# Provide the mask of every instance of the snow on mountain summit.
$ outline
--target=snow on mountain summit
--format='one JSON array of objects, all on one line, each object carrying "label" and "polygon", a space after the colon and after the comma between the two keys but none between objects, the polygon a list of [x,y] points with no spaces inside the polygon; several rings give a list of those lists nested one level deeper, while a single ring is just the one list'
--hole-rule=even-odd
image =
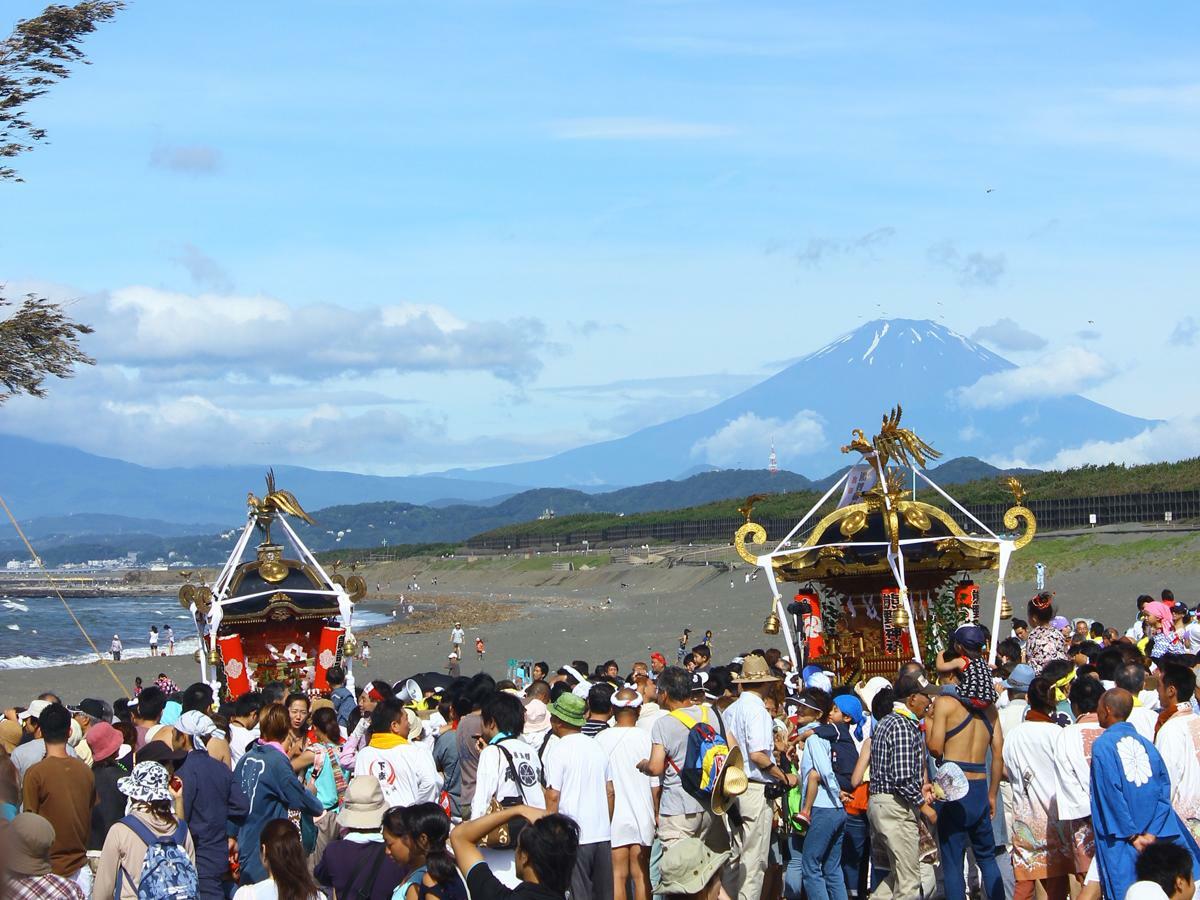
[{"label": "snow on mountain summit", "polygon": [[[945,459],[968,455],[987,460],[1049,460],[1060,449],[1078,446],[1090,440],[1118,440],[1132,436],[1151,424],[1075,394],[1048,395],[1037,399],[1014,396],[1011,402],[970,403],[985,376],[1013,370],[1014,364],[963,335],[931,320],[884,319],[869,321],[794,362],[759,383],[708,408],[662,422],[617,439],[576,448],[547,459],[484,469],[472,475],[528,485],[633,484],[668,478],[699,463],[728,468],[763,468],[774,437],[781,466],[817,478],[848,462],[839,449],[855,428],[868,430],[897,403],[903,406],[905,423],[942,452]],[[767,359],[804,351],[809,341],[799,318],[761,350]]]},{"label": "snow on mountain summit", "polygon": [[1011,367],[1011,363],[967,337],[931,320],[883,319],[869,322],[835,340],[804,358],[803,363],[827,356],[843,360],[848,364],[860,363],[874,367],[877,355],[882,359],[898,358],[898,364],[903,366],[909,356],[924,358],[926,364],[930,357],[946,357],[948,348],[952,346],[958,351],[965,350],[990,367],[1001,369]]}]

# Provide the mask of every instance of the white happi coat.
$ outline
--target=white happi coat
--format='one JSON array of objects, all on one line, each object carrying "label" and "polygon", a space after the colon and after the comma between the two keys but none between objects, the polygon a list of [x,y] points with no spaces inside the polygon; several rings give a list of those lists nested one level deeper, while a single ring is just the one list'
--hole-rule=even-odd
[{"label": "white happi coat", "polygon": [[1171,780],[1171,793],[1172,805],[1194,835],[1200,834],[1200,718],[1191,708],[1190,704],[1185,703],[1178,706],[1175,712],[1159,729],[1154,742],[1162,757]]},{"label": "white happi coat", "polygon": [[1075,856],[1075,873],[1086,873],[1094,856],[1094,837],[1091,826],[1090,768],[1093,743],[1103,732],[1095,712],[1082,716],[1074,723],[1062,729],[1056,740],[1055,757],[1056,781],[1056,796],[1059,815],[1070,830]]},{"label": "white happi coat", "polygon": [[1003,757],[1008,778],[1012,785],[1015,819],[1012,830],[1012,861],[1016,880],[1027,881],[1074,873],[1074,853],[1069,831],[1060,816],[1056,799],[1056,746],[1062,729],[1056,723],[1026,720],[1012,730],[1004,743]]}]

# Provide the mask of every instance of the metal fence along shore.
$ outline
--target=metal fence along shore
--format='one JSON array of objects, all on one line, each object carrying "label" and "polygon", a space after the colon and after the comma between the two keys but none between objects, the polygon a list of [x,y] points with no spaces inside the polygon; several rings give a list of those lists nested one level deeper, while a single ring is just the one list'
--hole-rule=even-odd
[{"label": "metal fence along shore", "polygon": [[[626,545],[630,542],[684,545],[691,543],[728,543],[743,520],[735,516],[691,521],[619,524],[597,529],[575,529],[543,534],[515,534],[467,539],[463,544],[466,548],[487,551],[568,548],[575,550],[586,543],[590,547]],[[1200,490],[1191,490],[1074,498],[1031,500],[1025,504],[1035,513],[1041,532],[1129,523],[1175,523],[1200,519]],[[983,523],[998,533],[1003,530],[1002,516],[1011,503],[1000,502],[983,504],[965,504],[966,508]],[[769,518],[760,521],[769,535],[785,535],[795,524],[795,519]],[[953,508],[946,510],[967,531],[975,529],[968,517]]]}]

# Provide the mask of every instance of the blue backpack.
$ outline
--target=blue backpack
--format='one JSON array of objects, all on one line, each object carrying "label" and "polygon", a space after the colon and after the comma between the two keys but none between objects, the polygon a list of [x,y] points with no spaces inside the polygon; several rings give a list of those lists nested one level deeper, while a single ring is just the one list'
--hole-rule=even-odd
[{"label": "blue backpack", "polygon": [[[682,787],[707,810],[711,811],[714,788],[728,757],[730,750],[724,735],[708,722],[708,707],[701,707],[701,718],[698,722],[679,709],[669,714],[689,730],[685,756],[682,766],[668,757],[667,761],[679,775]],[[718,713],[718,724],[722,724]]]},{"label": "blue backpack", "polygon": [[[195,866],[186,854],[185,847],[188,834],[186,824],[181,821],[173,835],[160,836],[153,833],[143,822],[131,815],[120,820],[144,842],[147,848],[137,887],[137,897],[141,900],[173,900],[177,898],[194,898],[198,896],[198,874]],[[119,870],[113,900],[120,900],[123,879],[129,877],[123,867]]]}]

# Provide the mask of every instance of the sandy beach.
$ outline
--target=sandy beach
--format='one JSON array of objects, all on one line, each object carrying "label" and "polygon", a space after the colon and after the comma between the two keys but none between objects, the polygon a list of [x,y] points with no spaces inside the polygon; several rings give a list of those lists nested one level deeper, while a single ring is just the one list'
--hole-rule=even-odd
[{"label": "sandy beach", "polygon": [[[386,596],[415,576],[425,589],[408,597],[434,609],[411,622],[400,621],[363,633],[373,647],[369,667],[356,662],[357,680],[377,677],[393,682],[416,672],[445,669],[450,629],[455,618],[462,619],[469,639],[463,673],[484,670],[503,678],[509,659],[543,659],[556,664],[579,657],[592,665],[614,657],[624,669],[654,648],[673,660],[679,630],[689,626],[698,638],[707,628],[714,631],[714,658],[720,662],[751,648],[783,646],[782,638],[762,635],[771,597],[762,579],[745,584],[745,565],[727,573],[714,566],[610,563],[585,571],[560,572],[525,561],[450,562],[413,560],[371,567],[368,583],[382,585]],[[1147,533],[1098,534],[1035,541],[1014,565],[1006,592],[1019,617],[1033,592],[1032,567],[1036,559],[1045,558],[1049,569],[1048,585],[1065,615],[1091,617],[1124,630],[1133,622],[1135,595],[1169,587],[1189,605],[1200,599],[1200,533],[1163,534]],[[98,663],[5,671],[0,676],[0,703],[27,703],[39,692],[53,688],[71,703],[87,696],[119,697],[117,684]],[[198,678],[198,667],[189,655],[114,663],[113,672],[130,688],[136,675],[148,682],[164,671],[182,686]],[[985,621],[990,623],[995,592],[994,574],[980,576]],[[485,638],[487,653],[480,664],[471,648],[477,634]],[[730,550],[713,553],[712,560],[731,560]],[[387,601],[374,601],[370,609],[390,609]]]}]

